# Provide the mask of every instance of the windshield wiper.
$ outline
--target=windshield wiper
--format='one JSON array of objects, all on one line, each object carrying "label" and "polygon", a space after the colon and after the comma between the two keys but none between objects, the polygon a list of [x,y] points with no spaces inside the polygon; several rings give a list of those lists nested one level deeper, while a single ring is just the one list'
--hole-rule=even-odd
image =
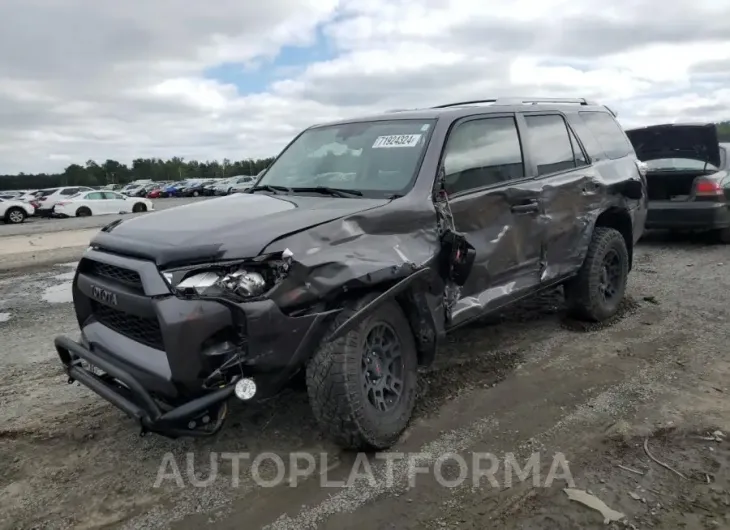
[{"label": "windshield wiper", "polygon": [[359,197],[364,195],[361,191],[348,189],[327,187],[325,186],[318,186],[314,187],[294,187],[289,191],[298,192],[309,192],[325,194],[335,197],[343,197],[343,198],[356,196]]},{"label": "windshield wiper", "polygon": [[272,185],[258,185],[252,187],[245,191],[249,193],[253,193],[256,191],[269,191],[274,193],[281,192],[292,192],[292,189],[284,186]]}]

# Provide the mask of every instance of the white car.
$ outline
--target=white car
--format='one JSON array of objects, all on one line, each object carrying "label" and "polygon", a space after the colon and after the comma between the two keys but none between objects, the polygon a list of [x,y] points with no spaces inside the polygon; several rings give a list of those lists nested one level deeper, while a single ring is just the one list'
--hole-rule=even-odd
[{"label": "white car", "polygon": [[27,217],[34,215],[35,209],[31,204],[16,200],[0,199],[0,219],[4,220],[5,223],[14,224],[18,224],[24,222]]},{"label": "white car", "polygon": [[228,194],[240,192],[244,191],[252,186],[256,181],[257,177],[253,176],[241,176],[234,179],[233,183],[229,184],[228,190]]},{"label": "white car", "polygon": [[83,217],[93,215],[101,215],[125,213],[136,213],[154,210],[154,204],[150,199],[128,197],[117,192],[107,191],[92,191],[90,192],[83,192],[56,203],[53,211],[55,215],[67,217]]},{"label": "white car", "polygon": [[94,191],[93,188],[82,186],[72,186],[66,187],[51,188],[39,190],[36,194],[36,200],[34,201],[36,209],[36,214],[41,217],[48,217],[52,215],[54,205],[58,202],[69,198],[79,193],[90,191]]}]

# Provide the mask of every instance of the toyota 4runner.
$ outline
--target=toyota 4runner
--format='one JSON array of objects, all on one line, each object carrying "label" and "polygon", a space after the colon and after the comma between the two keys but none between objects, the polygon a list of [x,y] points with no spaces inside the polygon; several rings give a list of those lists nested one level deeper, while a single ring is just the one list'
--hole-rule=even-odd
[{"label": "toyota 4runner", "polygon": [[384,449],[395,443],[409,422],[415,404],[418,368],[432,363],[446,334],[466,323],[543,290],[563,285],[569,311],[578,318],[601,322],[615,314],[624,295],[635,243],[642,233],[646,216],[645,171],[610,108],[583,100],[499,99],[458,103],[314,126],[299,134],[245,193],[156,212],[144,217],[113,221],[96,235],[80,261],[73,282],[74,307],[82,333],[79,341],[57,336],[55,346],[71,383],[77,380],[136,420],[143,430],[171,437],[212,435],[220,429],[227,417],[229,397],[251,402],[275,396],[298,372],[304,371],[311,407],[323,430],[345,448]]}]

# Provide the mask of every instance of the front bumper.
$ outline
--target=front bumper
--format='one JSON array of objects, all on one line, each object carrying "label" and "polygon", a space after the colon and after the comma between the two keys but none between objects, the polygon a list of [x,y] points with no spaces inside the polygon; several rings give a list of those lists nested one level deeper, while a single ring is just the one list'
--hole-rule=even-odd
[{"label": "front bumper", "polygon": [[[338,310],[294,317],[284,314],[272,300],[265,300],[236,304],[207,299],[182,299],[172,293],[153,262],[89,249],[79,264],[72,288],[75,309],[82,333],[82,343],[63,337],[56,338],[56,348],[69,378],[78,381],[142,423],[143,428],[163,434],[170,432],[175,436],[206,407],[214,407],[233,393],[234,376],[252,378],[256,383],[257,391],[254,400],[271,397],[280,391],[309,358],[326,331],[329,320]],[[238,358],[231,376],[211,381],[211,375],[234,356]],[[79,364],[81,359],[99,368],[107,375],[101,378]],[[217,348],[223,343],[236,345],[235,350]]]},{"label": "front bumper", "polygon": [[[124,366],[110,358],[66,337],[61,336],[54,340],[55,347],[71,383],[77,381],[84,385],[140,423],[143,432],[147,431],[159,433],[170,437],[204,435],[214,434],[212,431],[198,430],[189,427],[190,421],[198,418],[226,400],[234,393],[235,379],[228,385],[178,406],[164,412],[147,389]],[[83,360],[103,372],[99,373],[84,366],[79,360]]]},{"label": "front bumper", "polygon": [[706,230],[730,227],[730,209],[727,203],[723,202],[695,201],[682,202],[666,201],[650,201],[646,223],[646,229]]}]

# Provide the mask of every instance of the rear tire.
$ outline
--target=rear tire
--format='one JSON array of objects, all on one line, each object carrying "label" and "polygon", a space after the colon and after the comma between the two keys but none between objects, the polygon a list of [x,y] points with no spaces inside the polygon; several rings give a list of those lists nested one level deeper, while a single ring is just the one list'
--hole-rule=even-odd
[{"label": "rear tire", "polygon": [[565,284],[565,294],[569,312],[572,317],[582,320],[597,322],[603,321],[615,315],[624,296],[628,279],[629,263],[629,255],[624,238],[616,229],[596,226],[583,264],[576,277]]},{"label": "rear tire", "polygon": [[147,206],[143,203],[138,203],[133,206],[132,212],[133,210],[133,213],[137,213],[146,212],[147,210]]},{"label": "rear tire", "polygon": [[80,207],[76,212],[76,217],[83,217],[90,216],[93,214],[92,213],[89,208],[85,207]]},{"label": "rear tire", "polygon": [[18,207],[11,207],[6,211],[4,221],[9,224],[19,224],[24,222],[28,214],[22,208]]},{"label": "rear tire", "polygon": [[[417,383],[417,352],[414,338],[408,321],[396,301],[389,301],[368,316],[344,336],[333,342],[323,342],[307,366],[306,377],[309,399],[314,415],[321,427],[337,444],[346,449],[365,450],[381,450],[389,448],[398,440],[410,421],[415,403]],[[362,299],[339,314],[332,324],[331,332],[374,297],[370,296]]]}]

